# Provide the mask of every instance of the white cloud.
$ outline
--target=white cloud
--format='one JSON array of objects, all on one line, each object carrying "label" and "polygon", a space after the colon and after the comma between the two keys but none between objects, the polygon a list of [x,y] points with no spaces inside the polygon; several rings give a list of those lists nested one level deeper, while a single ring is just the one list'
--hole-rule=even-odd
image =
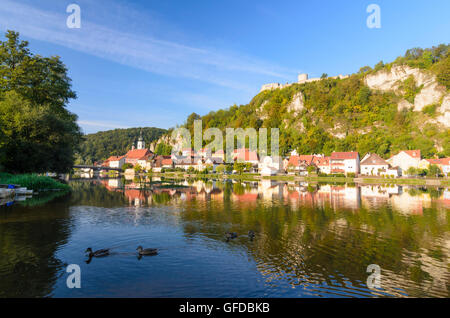
[{"label": "white cloud", "polygon": [[[27,37],[60,45],[118,63],[161,75],[198,80],[233,89],[254,93],[254,84],[255,78],[271,78],[281,80],[292,78],[294,73],[283,68],[264,61],[234,52],[226,52],[217,49],[204,47],[196,47],[170,40],[139,34],[131,30],[123,31],[89,21],[85,17],[82,5],[82,29],[67,29],[66,24],[67,14],[63,12],[59,13],[41,9],[15,1],[3,0],[0,9],[0,26],[3,30],[10,29],[17,30]],[[114,16],[110,17],[114,23]]]}]

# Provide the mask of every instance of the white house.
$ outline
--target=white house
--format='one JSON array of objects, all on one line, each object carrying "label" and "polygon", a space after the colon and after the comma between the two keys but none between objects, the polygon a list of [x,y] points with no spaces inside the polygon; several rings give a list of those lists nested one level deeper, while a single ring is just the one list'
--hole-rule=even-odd
[{"label": "white house", "polygon": [[125,156],[111,156],[111,157],[106,160],[109,162],[109,167],[112,168],[120,168],[120,170],[125,163]]},{"label": "white house", "polygon": [[421,154],[420,150],[403,150],[405,151],[401,151],[397,154],[388,159],[387,161],[391,166],[400,168],[402,174],[411,167],[418,168],[421,160]]},{"label": "white house", "polygon": [[382,175],[382,172],[386,172],[388,170],[389,166],[389,165],[386,161],[376,154],[372,153],[368,153],[363,159],[360,164],[361,174],[365,175],[378,176]]},{"label": "white house", "polygon": [[332,152],[330,159],[331,173],[340,173],[345,174],[352,173],[359,174],[360,170],[360,160],[358,152]]},{"label": "white house", "polygon": [[276,175],[277,174],[283,170],[283,161],[281,157],[279,156],[274,157],[270,156],[264,156],[258,164],[258,170],[261,175],[266,176]]},{"label": "white house", "polygon": [[330,158],[331,157],[320,157],[317,162],[316,164],[320,172],[325,174],[329,174],[331,173]]}]

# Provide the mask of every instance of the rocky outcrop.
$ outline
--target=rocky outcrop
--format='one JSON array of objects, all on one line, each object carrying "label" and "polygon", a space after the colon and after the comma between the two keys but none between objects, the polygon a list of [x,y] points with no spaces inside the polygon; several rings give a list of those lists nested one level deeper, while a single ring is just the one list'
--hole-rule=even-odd
[{"label": "rocky outcrop", "polygon": [[421,111],[426,106],[436,104],[440,106],[437,110],[440,114],[437,120],[446,127],[450,127],[450,112],[448,104],[449,102],[449,95],[444,87],[438,84],[434,75],[429,72],[403,65],[401,66],[393,66],[390,71],[385,70],[366,76],[365,81],[366,84],[369,88],[384,91],[395,91],[399,93],[401,83],[413,75],[417,87],[422,87],[420,91],[415,97],[414,104],[412,104],[405,100],[401,100],[398,105],[399,110],[406,108],[413,108],[414,111]]},{"label": "rocky outcrop", "polygon": [[303,110],[304,106],[304,98],[302,92],[298,92],[298,93],[294,95],[290,104],[288,104],[287,108],[288,112],[293,112],[293,115],[296,116]]},{"label": "rocky outcrop", "polygon": [[435,119],[446,127],[450,127],[450,94],[447,94],[443,99],[441,106],[440,105],[439,110],[440,116],[439,116]]}]

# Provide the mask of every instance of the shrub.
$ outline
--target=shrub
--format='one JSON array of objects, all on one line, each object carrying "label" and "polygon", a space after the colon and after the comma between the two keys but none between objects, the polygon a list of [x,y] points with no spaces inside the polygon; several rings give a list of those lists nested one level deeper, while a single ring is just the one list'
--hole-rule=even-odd
[{"label": "shrub", "polygon": [[40,176],[36,174],[11,175],[11,174],[0,174],[0,183],[12,184],[16,184],[27,188],[35,191],[44,190],[57,189],[62,190],[66,190],[66,191],[70,190],[70,186],[57,181],[49,177],[44,176]]}]

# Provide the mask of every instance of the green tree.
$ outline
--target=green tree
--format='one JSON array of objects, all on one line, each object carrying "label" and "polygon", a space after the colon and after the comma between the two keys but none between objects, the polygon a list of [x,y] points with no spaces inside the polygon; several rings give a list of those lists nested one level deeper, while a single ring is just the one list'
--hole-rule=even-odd
[{"label": "green tree", "polygon": [[226,169],[225,165],[222,164],[216,167],[216,172],[220,174],[223,174],[224,173]]},{"label": "green tree", "polygon": [[244,171],[246,168],[246,163],[242,162],[239,162],[237,161],[235,162],[233,167],[236,172],[241,175]]},{"label": "green tree", "polygon": [[442,174],[442,172],[438,165],[432,164],[428,167],[427,175],[436,177]]},{"label": "green tree", "polygon": [[132,169],[133,167],[134,166],[130,163],[126,163],[122,166],[122,170],[125,171],[128,169]]},{"label": "green tree", "polygon": [[166,156],[171,155],[172,147],[169,145],[165,143],[159,143],[156,148],[155,153],[158,155],[162,155]]},{"label": "green tree", "polygon": [[18,173],[51,171],[60,173],[69,171],[74,164],[74,154],[81,140],[81,133],[77,121],[77,116],[68,111],[65,107],[70,99],[76,98],[76,94],[71,89],[71,81],[67,74],[67,69],[58,57],[52,57],[48,58],[32,54],[28,48],[28,42],[19,40],[19,33],[12,31],[6,31],[6,41],[0,41],[0,124],[0,135],[2,139],[0,153],[0,164],[4,166],[5,170]]},{"label": "green tree", "polygon": [[419,171],[414,167],[410,167],[406,170],[406,174],[409,176],[414,176],[418,175]]},{"label": "green tree", "polygon": [[143,169],[139,164],[136,164],[134,167],[134,169],[135,173],[139,174],[140,173],[144,170]]}]

